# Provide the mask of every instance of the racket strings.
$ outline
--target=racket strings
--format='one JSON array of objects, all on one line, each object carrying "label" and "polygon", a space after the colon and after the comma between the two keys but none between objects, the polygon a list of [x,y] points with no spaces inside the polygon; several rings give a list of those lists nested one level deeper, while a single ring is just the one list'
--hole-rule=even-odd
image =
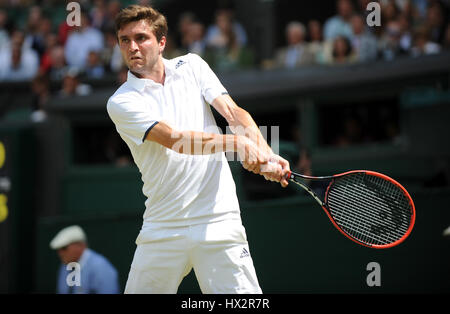
[{"label": "racket strings", "polygon": [[[408,220],[400,218],[396,216],[394,217],[391,212],[386,210],[385,203],[381,203],[377,200],[371,197],[373,196],[362,191],[362,194],[366,194],[363,196],[366,197],[364,201],[368,203],[372,208],[379,208],[384,209],[383,215],[387,218],[394,220],[400,220],[398,226],[399,228],[404,227],[406,231],[409,226]],[[365,215],[361,215],[359,212],[354,209],[358,209],[359,203],[354,202],[354,200],[350,198],[348,199],[348,203],[341,202],[341,201],[338,197],[334,200],[343,207],[348,204],[352,207],[353,215],[360,218],[364,219],[365,217],[369,217],[373,221],[380,222],[380,223],[385,221],[385,219],[380,218],[380,215],[375,215],[375,213],[371,211],[365,213]],[[342,190],[340,187],[336,187],[335,190],[340,193],[345,193],[345,190]]]},{"label": "racket strings", "polygon": [[370,245],[385,245],[396,241],[403,237],[409,228],[411,220],[412,210],[411,205],[408,199],[400,188],[391,182],[382,178],[362,173],[355,173],[336,179],[331,185],[327,194],[327,204],[331,215],[339,227],[344,231],[356,239]]},{"label": "racket strings", "polygon": [[[346,232],[352,233],[356,237],[360,237],[360,239],[369,243],[377,244],[381,244],[385,242],[391,242],[396,241],[398,237],[392,234],[395,229],[390,226],[385,224],[385,219],[388,218],[386,214],[386,209],[379,212],[383,214],[384,219],[380,219],[371,215],[367,215],[370,217],[365,217],[359,214],[357,214],[353,217],[348,218],[347,216],[341,217],[341,215],[336,214],[337,218],[338,216],[342,222],[342,227],[348,231]],[[399,228],[400,235],[403,233],[402,226],[397,224]],[[358,212],[358,208],[352,207],[351,209],[356,213]],[[371,223],[365,223],[367,218],[371,219]],[[376,207],[380,207],[380,204],[375,204]],[[346,207],[349,208],[348,203]],[[383,234],[380,233],[383,231]],[[405,224],[406,227],[405,232],[407,227]]]}]

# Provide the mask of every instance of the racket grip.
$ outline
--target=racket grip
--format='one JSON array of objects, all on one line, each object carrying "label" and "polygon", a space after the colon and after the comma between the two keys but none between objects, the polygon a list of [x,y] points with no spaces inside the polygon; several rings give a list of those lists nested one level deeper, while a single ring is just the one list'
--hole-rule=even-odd
[{"label": "racket grip", "polygon": [[288,180],[292,177],[292,173],[290,170],[287,174],[286,172],[285,179]]}]

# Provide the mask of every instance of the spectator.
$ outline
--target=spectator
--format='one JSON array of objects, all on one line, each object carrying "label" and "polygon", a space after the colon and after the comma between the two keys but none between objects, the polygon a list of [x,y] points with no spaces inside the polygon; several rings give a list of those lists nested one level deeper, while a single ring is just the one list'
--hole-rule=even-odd
[{"label": "spectator", "polygon": [[[56,250],[61,261],[61,265],[58,272],[57,289],[57,294],[116,294],[120,292],[118,280],[118,273],[115,267],[103,256],[88,247],[87,242],[87,238],[81,227],[77,226],[71,226],[61,230],[52,240],[50,244],[51,249]],[[77,262],[80,268],[80,280],[79,285],[69,285],[67,280],[73,270],[72,268],[67,269],[67,264]]]},{"label": "spectator", "polygon": [[397,20],[399,25],[401,35],[400,36],[399,43],[401,50],[405,52],[405,53],[410,51],[412,44],[412,40],[411,23],[410,18],[405,13],[401,13]]},{"label": "spectator", "polygon": [[429,28],[429,40],[436,43],[441,43],[444,37],[445,30],[446,24],[445,26],[444,12],[444,8],[440,2],[432,2],[427,9],[425,25]]},{"label": "spectator", "polygon": [[90,79],[99,79],[104,77],[105,73],[105,68],[101,60],[100,54],[98,52],[94,51],[90,51],[88,55],[88,59],[86,69],[85,68],[86,77]]},{"label": "spectator", "polygon": [[448,226],[445,230],[444,228],[442,235],[445,237],[450,237],[450,226]]},{"label": "spectator", "polygon": [[310,154],[308,150],[304,148],[301,148],[295,168],[300,173],[307,176],[313,176],[312,169],[311,164],[312,166],[311,158]]},{"label": "spectator", "polygon": [[450,23],[448,23],[446,29],[444,38],[442,48],[448,51],[450,50]]},{"label": "spectator", "polygon": [[102,30],[110,29],[114,29],[114,21],[115,17],[119,12],[121,8],[121,2],[117,0],[111,0],[107,2],[106,15],[107,13],[106,18]]},{"label": "spectator", "polygon": [[[182,51],[178,49],[173,35],[169,33],[166,38],[166,44],[165,48],[163,52],[164,56],[164,58],[168,59],[172,59],[176,57],[180,56],[188,52],[186,51]],[[121,55],[120,58],[122,58]]]},{"label": "spectator", "polygon": [[397,20],[397,18],[401,12],[401,11],[397,4],[394,0],[389,0],[381,2],[381,11],[382,25],[386,25],[392,22]]},{"label": "spectator", "polygon": [[358,0],[356,9],[357,13],[363,16],[364,18],[364,20],[367,16],[369,12],[368,13],[367,8],[370,2],[372,2],[372,0]]},{"label": "spectator", "polygon": [[51,65],[51,61],[50,52],[54,47],[58,45],[58,42],[57,35],[53,33],[49,33],[45,35],[45,49],[40,61],[40,64],[39,73],[46,74],[50,71]]},{"label": "spectator", "polygon": [[203,57],[203,56],[205,52],[205,48],[206,46],[204,38],[205,28],[203,24],[199,22],[194,22],[190,24],[188,29],[187,38],[185,38],[185,44],[187,44],[187,52],[197,54]]},{"label": "spectator", "polygon": [[[198,21],[193,13],[189,12],[184,12],[181,17],[178,25],[180,36],[181,50],[175,49],[175,45],[171,47],[174,53],[171,54],[175,55],[178,53],[182,54],[189,53],[194,53],[199,55],[203,57],[206,48],[205,35],[205,27],[202,23]],[[174,42],[170,44],[176,44]]]},{"label": "spectator", "polygon": [[80,82],[80,74],[77,68],[68,68],[64,77],[63,76],[62,88],[59,92],[59,96],[65,98],[63,97],[78,96],[85,96],[90,94],[92,90],[91,86],[84,84]]},{"label": "spectator", "polygon": [[352,47],[355,54],[356,61],[361,62],[366,62],[375,60],[377,57],[377,42],[376,37],[367,30],[364,18],[360,15],[354,15],[351,20],[352,28],[354,34],[351,40]]},{"label": "spectator", "polygon": [[32,110],[31,119],[35,122],[39,122],[43,121],[46,117],[45,109],[45,105],[50,98],[50,86],[48,78],[46,75],[39,74],[31,81],[32,101]]},{"label": "spectator", "polygon": [[188,44],[189,37],[190,25],[197,21],[195,14],[191,12],[185,12],[180,15],[180,17],[178,21],[178,32],[180,37],[179,41],[181,50],[184,51],[188,51],[189,42]]},{"label": "spectator", "polygon": [[118,72],[123,65],[123,61],[121,56],[116,34],[113,29],[109,29],[104,32],[105,46],[103,50],[102,49],[101,59],[106,71],[114,72]]},{"label": "spectator", "polygon": [[344,36],[348,38],[351,38],[353,34],[351,25],[350,20],[354,13],[353,3],[349,0],[337,0],[337,15],[330,18],[325,22],[324,29],[324,39],[327,41],[332,41],[338,36]]},{"label": "spectator", "polygon": [[108,20],[110,21],[111,25],[114,25],[114,19],[121,9],[121,1],[117,0],[112,0],[108,1],[107,9],[108,13]]},{"label": "spectator", "polygon": [[287,46],[280,49],[276,52],[275,63],[277,67],[293,68],[304,65],[313,64],[315,60],[314,59],[314,54],[309,50],[306,42],[305,41],[306,31],[305,27],[302,23],[295,21],[289,23],[286,27],[286,36]]},{"label": "spectator", "polygon": [[8,24],[9,22],[7,12],[1,9],[0,10],[0,51],[4,50],[3,49],[8,47],[9,43]]},{"label": "spectator", "polygon": [[7,81],[13,81],[30,80],[37,74],[39,66],[39,58],[37,53],[33,50],[24,46],[24,32],[16,30],[11,37],[11,41],[10,48],[0,51],[0,80]]},{"label": "spectator", "polygon": [[333,145],[339,147],[346,147],[352,145],[359,144],[364,142],[363,129],[363,125],[361,119],[355,114],[349,114],[344,117],[342,127],[342,131],[337,133],[333,141]]},{"label": "spectator", "polygon": [[66,43],[69,35],[75,28],[75,26],[69,26],[66,21],[65,19],[58,27],[58,42],[65,46]]},{"label": "spectator", "polygon": [[331,55],[331,51],[332,47],[329,42],[323,41],[322,27],[321,23],[317,20],[310,20],[308,23],[308,41],[307,48],[312,55],[316,63],[322,63],[326,59],[325,54]]},{"label": "spectator", "polygon": [[413,46],[411,49],[411,56],[416,57],[422,55],[436,54],[440,52],[441,48],[440,45],[432,41],[431,40],[430,31],[427,27],[423,25],[423,26],[417,28],[414,33],[413,40]]},{"label": "spectator", "polygon": [[222,40],[223,36],[223,27],[219,24],[225,21],[230,21],[231,25],[231,29],[234,34],[236,38],[235,40],[238,46],[243,47],[247,45],[247,35],[245,30],[241,24],[234,19],[234,13],[232,9],[226,8],[221,8],[216,11],[215,24],[208,27],[206,32],[205,39],[207,46],[215,46],[219,41],[219,45]]},{"label": "spectator", "polygon": [[396,20],[390,22],[386,27],[378,43],[381,54],[382,59],[389,61],[395,59],[395,58],[406,54],[407,52],[403,50],[401,44],[400,46],[400,41],[402,37],[402,31],[401,24]]},{"label": "spectator", "polygon": [[337,36],[333,42],[332,57],[328,62],[330,64],[335,64],[333,65],[341,64],[345,64],[350,63],[355,61],[355,55],[354,55],[350,40],[347,38],[343,36]]},{"label": "spectator", "polygon": [[400,16],[403,16],[407,18],[410,24],[414,19],[419,20],[417,10],[412,0],[405,0],[402,2],[404,3],[400,5],[401,11]]},{"label": "spectator", "polygon": [[[312,160],[310,151],[306,148],[300,146],[300,152],[296,163],[295,168],[297,172],[307,176],[314,176],[312,164]],[[323,195],[327,188],[327,183],[315,180],[305,180],[314,192],[318,195]],[[306,193],[305,191],[301,191],[301,193]]]},{"label": "spectator", "polygon": [[67,64],[65,58],[64,51],[64,47],[60,45],[57,45],[51,48],[50,47],[49,55],[49,59],[50,65],[49,63],[48,73],[51,79],[54,80],[59,81],[63,80],[63,79],[67,72]]},{"label": "spectator", "polygon": [[[43,34],[40,34],[40,28],[43,26],[48,28],[48,23],[46,26],[43,20],[42,11],[39,6],[32,6],[29,11],[28,18],[25,30],[25,40],[24,45],[33,49],[38,53],[39,58],[42,56],[45,50],[45,42]],[[50,28],[45,31],[51,30],[51,22],[50,24]],[[50,21],[47,19],[46,24]]]},{"label": "spectator", "polygon": [[417,13],[417,19],[424,19],[426,16],[427,12],[427,8],[429,1],[430,0],[411,0],[415,9],[415,10]]},{"label": "spectator", "polygon": [[108,17],[107,6],[105,0],[95,0],[92,8],[89,13],[89,14],[91,21],[91,26],[103,31],[105,30],[108,21]]},{"label": "spectator", "polygon": [[230,14],[218,14],[216,17],[216,24],[218,31],[214,37],[211,37],[209,41],[206,41],[207,49],[205,53],[205,59],[212,64],[212,67],[219,71],[223,71],[239,69],[252,65],[253,61],[253,57],[250,51],[246,49],[238,39],[238,37],[234,30],[235,28]]},{"label": "spectator", "polygon": [[66,60],[69,66],[76,67],[80,70],[82,70],[86,67],[89,51],[95,51],[100,52],[104,47],[104,37],[102,33],[95,28],[90,26],[90,22],[86,12],[81,12],[81,26],[75,27],[69,35],[65,47],[65,54]]}]

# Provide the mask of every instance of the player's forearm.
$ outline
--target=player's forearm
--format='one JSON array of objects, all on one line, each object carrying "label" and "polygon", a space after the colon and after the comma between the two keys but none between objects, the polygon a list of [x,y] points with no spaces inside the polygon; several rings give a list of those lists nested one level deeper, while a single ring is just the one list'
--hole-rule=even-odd
[{"label": "player's forearm", "polygon": [[194,131],[181,131],[173,129],[169,124],[164,121],[161,121],[156,124],[148,134],[146,140],[155,142],[165,147],[173,150],[179,153],[195,155],[201,155],[212,154],[222,152],[240,152],[242,156],[248,155],[245,151],[250,149],[254,150],[254,146],[247,137],[231,134],[222,135],[224,134],[209,133]]},{"label": "player's forearm", "polygon": [[233,120],[229,122],[230,127],[233,133],[237,135],[242,135],[247,137],[251,140],[256,144],[267,152],[272,153],[272,151],[266,140],[263,136],[259,128],[249,113],[241,108],[235,109],[235,111]]},{"label": "player's forearm", "polygon": [[172,141],[167,147],[179,153],[194,155],[206,155],[224,152],[233,152],[237,151],[239,144],[239,138],[235,135],[224,135],[220,134],[191,131],[174,131],[172,135]]},{"label": "player's forearm", "polygon": [[271,149],[264,138],[259,128],[249,113],[245,110],[236,105],[236,104],[229,95],[223,95],[216,98],[212,104],[218,111],[227,121],[229,125],[232,132],[237,135],[242,135],[247,137],[260,147],[264,149],[267,152],[272,153]]}]

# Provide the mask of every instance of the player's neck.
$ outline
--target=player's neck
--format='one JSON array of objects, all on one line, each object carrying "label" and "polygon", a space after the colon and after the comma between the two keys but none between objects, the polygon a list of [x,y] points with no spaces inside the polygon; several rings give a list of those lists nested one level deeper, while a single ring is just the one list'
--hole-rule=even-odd
[{"label": "player's neck", "polygon": [[143,73],[138,73],[131,71],[136,77],[144,79],[150,79],[157,83],[164,85],[165,79],[165,67],[162,58],[160,58],[154,65],[152,69],[150,71]]}]

